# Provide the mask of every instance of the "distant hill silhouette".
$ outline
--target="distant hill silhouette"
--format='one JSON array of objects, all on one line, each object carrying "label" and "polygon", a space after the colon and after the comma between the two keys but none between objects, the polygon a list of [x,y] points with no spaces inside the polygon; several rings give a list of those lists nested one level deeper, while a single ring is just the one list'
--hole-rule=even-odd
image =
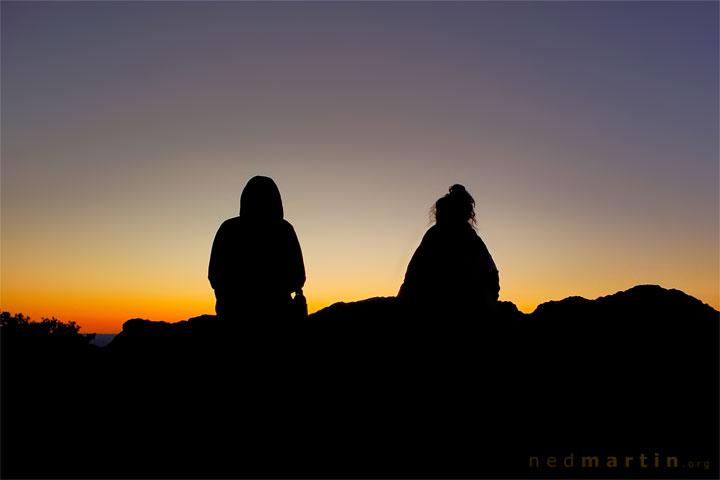
[{"label": "distant hill silhouette", "polygon": [[[208,315],[173,324],[131,319],[107,347],[97,348],[85,342],[70,342],[47,349],[41,341],[18,341],[18,330],[2,329],[2,478],[369,478],[607,478],[718,478],[718,356],[719,312],[683,292],[646,285],[593,300],[573,297],[540,305],[532,314],[522,314],[511,302],[503,302],[494,314],[481,317],[425,317],[393,297],[335,304],[297,322],[269,318],[232,322]],[[573,468],[530,467],[529,457],[561,459],[571,454],[576,458]],[[604,461],[608,456],[635,458],[630,467],[609,468]],[[668,455],[680,459],[677,468],[653,467],[656,452],[663,463]],[[580,468],[580,456],[599,456],[599,467]],[[649,468],[640,466],[639,455],[648,457]]]},{"label": "distant hill silhouette", "polygon": [[637,315],[659,317],[693,318],[695,319],[719,313],[710,306],[693,297],[675,289],[668,290],[656,285],[639,285],[628,290],[591,300],[580,297],[570,297],[560,301],[552,301],[544,303],[538,306],[532,315],[539,318],[569,318],[573,316],[577,318],[589,319],[605,318],[618,315],[625,316]]}]

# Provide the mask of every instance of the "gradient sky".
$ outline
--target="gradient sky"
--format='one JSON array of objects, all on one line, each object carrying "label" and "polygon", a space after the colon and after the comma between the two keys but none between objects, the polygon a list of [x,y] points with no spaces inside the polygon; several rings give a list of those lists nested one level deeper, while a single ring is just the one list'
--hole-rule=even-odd
[{"label": "gradient sky", "polygon": [[80,323],[83,332],[117,332],[129,318],[176,321],[214,311],[214,296],[207,280],[207,264],[214,234],[223,220],[237,214],[241,189],[257,173],[273,177],[281,190],[287,219],[294,225],[303,249],[308,278],[305,291],[312,311],[337,302],[396,294],[411,256],[429,225],[429,207],[454,183],[463,183],[477,201],[478,229],[500,269],[501,297],[529,313],[541,302],[577,295],[593,298],[647,283],[678,289],[720,308],[718,117],[718,2],[11,2],[0,3],[1,22],[2,232],[1,309]]}]

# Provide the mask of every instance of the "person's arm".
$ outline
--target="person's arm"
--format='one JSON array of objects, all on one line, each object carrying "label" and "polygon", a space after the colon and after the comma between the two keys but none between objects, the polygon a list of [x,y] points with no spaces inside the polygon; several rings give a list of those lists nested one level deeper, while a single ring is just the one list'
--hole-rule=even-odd
[{"label": "person's arm", "polygon": [[214,239],[211,252],[208,270],[208,278],[212,288],[217,289],[221,287],[224,282],[225,272],[225,264],[227,260],[229,241],[227,224],[223,223],[218,230]]},{"label": "person's arm", "polygon": [[491,306],[496,303],[499,297],[500,286],[499,281],[499,272],[493,259],[482,239],[476,234],[476,240],[478,256],[478,264],[481,295],[485,302]]},{"label": "person's arm", "polygon": [[499,295],[500,288],[499,279],[499,271],[495,270],[488,273],[487,288],[487,297],[490,302],[497,302]]},{"label": "person's arm", "polygon": [[288,223],[289,253],[288,262],[289,260],[288,271],[289,276],[288,281],[290,292],[296,292],[302,289],[306,280],[306,275],[301,247],[295,231],[291,224]]},{"label": "person's arm", "polygon": [[428,267],[430,260],[430,253],[435,235],[433,228],[431,228],[425,234],[420,244],[415,251],[408,265],[403,283],[398,293],[398,297],[404,297],[417,295],[422,287],[423,283],[427,283]]}]

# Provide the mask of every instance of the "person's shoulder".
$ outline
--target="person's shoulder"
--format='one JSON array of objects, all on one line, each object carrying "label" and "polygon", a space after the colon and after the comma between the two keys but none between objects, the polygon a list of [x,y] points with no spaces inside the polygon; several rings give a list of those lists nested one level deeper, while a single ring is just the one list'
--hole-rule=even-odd
[{"label": "person's shoulder", "polygon": [[428,237],[430,238],[435,237],[441,234],[442,234],[442,228],[435,224],[430,227],[426,232],[424,236],[424,237]]},{"label": "person's shoulder", "polygon": [[495,264],[485,243],[479,234],[473,229],[473,237],[472,239],[474,247],[483,253],[487,258],[488,256],[489,261],[492,265],[491,269],[496,270]]},{"label": "person's shoulder", "polygon": [[421,244],[425,244],[433,242],[440,236],[443,234],[437,225],[432,225],[425,233],[421,241]]},{"label": "person's shoulder", "polygon": [[225,220],[223,222],[220,227],[221,229],[228,228],[232,228],[241,224],[241,218],[238,216],[235,217],[232,217]]},{"label": "person's shoulder", "polygon": [[280,231],[289,236],[296,236],[296,233],[291,223],[284,219],[282,219],[280,223]]},{"label": "person's shoulder", "polygon": [[462,241],[470,248],[475,248],[486,249],[485,244],[481,237],[475,228],[468,223],[467,228],[462,229],[460,234],[463,240]]},{"label": "person's shoulder", "polygon": [[218,234],[224,234],[222,235],[233,234],[230,232],[237,232],[240,228],[241,222],[240,217],[234,217],[224,220],[218,229]]},{"label": "person's shoulder", "polygon": [[485,244],[478,232],[473,228],[471,227],[468,233],[468,235],[472,240],[475,243],[480,245],[485,246]]}]

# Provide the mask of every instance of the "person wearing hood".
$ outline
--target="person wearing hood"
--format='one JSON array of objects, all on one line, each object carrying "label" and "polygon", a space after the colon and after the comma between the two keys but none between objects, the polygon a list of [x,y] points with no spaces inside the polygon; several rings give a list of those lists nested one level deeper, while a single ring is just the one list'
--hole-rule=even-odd
[{"label": "person wearing hood", "polygon": [[240,216],[226,220],[220,227],[215,236],[210,257],[208,278],[216,296],[216,312],[218,316],[229,318],[286,317],[290,314],[292,306],[291,293],[301,294],[306,278],[301,248],[293,226],[285,219],[280,192],[274,181],[270,177],[256,176],[249,180],[241,195]]}]

